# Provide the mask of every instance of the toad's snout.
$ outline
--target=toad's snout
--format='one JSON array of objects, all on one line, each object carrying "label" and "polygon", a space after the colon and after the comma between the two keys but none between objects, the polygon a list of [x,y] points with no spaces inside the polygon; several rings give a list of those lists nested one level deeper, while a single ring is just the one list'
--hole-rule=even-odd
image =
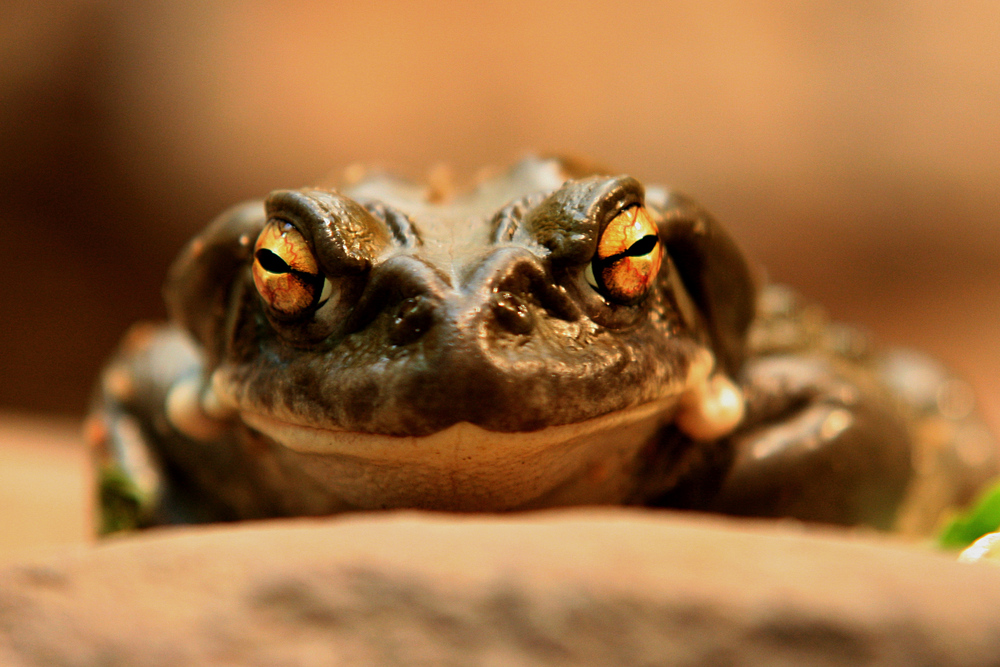
[{"label": "toad's snout", "polygon": [[367,325],[381,312],[388,314],[387,334],[392,345],[401,346],[415,344],[434,329],[441,329],[445,337],[461,339],[478,339],[489,333],[495,335],[530,336],[542,318],[551,317],[572,322],[580,317],[579,307],[553,282],[548,267],[541,258],[523,248],[500,248],[477,260],[474,264],[455,268],[453,275],[448,275],[413,256],[403,255],[391,258],[378,267],[358,308],[356,328]]}]

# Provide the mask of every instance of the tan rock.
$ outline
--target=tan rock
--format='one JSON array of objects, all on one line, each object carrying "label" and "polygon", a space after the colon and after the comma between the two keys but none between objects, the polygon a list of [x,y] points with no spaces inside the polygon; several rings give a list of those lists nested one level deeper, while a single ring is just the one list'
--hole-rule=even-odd
[{"label": "tan rock", "polygon": [[421,665],[996,665],[1000,658],[1000,568],[958,564],[949,556],[924,552],[885,539],[806,530],[789,523],[742,522],[653,511],[593,510],[490,517],[393,513],[160,531],[110,540],[97,547],[0,569],[0,662],[16,665]]}]

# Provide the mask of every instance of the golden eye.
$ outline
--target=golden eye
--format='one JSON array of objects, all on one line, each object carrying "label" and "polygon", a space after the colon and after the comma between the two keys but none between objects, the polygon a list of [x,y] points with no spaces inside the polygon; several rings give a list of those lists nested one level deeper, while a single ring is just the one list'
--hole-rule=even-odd
[{"label": "golden eye", "polygon": [[585,272],[585,278],[592,287],[612,301],[626,305],[635,303],[647,293],[654,283],[662,262],[662,250],[657,230],[646,209],[641,206],[633,206],[621,212],[607,224],[599,240],[596,254]]},{"label": "golden eye", "polygon": [[304,237],[293,225],[277,220],[270,220],[259,236],[255,247],[252,271],[255,285],[262,298],[277,315],[289,317],[298,315],[316,305],[320,305],[329,297],[332,290],[331,283],[319,271],[317,261]]}]

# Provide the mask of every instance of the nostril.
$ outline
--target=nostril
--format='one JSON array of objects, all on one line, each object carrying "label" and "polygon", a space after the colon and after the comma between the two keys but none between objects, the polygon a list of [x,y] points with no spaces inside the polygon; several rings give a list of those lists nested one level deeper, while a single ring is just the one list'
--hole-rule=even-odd
[{"label": "nostril", "polygon": [[513,293],[502,291],[494,295],[491,304],[491,309],[498,324],[503,328],[512,333],[522,335],[530,333],[534,326],[534,319],[531,312],[523,301]]},{"label": "nostril", "polygon": [[416,296],[401,301],[397,307],[396,313],[390,326],[389,336],[392,344],[400,346],[416,341],[429,329],[433,322],[433,307],[427,298]]}]

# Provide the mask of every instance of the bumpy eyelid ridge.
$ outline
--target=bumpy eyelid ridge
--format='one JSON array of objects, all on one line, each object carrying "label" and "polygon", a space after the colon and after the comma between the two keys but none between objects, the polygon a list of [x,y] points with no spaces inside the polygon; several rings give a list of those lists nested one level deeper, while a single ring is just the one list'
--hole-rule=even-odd
[{"label": "bumpy eyelid ridge", "polygon": [[331,276],[365,273],[392,241],[390,233],[384,222],[376,218],[359,203],[333,190],[307,189],[303,190],[272,192],[265,201],[265,208],[268,218],[291,223],[310,244],[323,274]]},{"label": "bumpy eyelid ridge", "polygon": [[608,225],[620,214],[632,208],[645,206],[645,195],[643,186],[637,181],[630,177],[623,177],[620,187],[609,193],[607,197],[598,204],[595,214],[599,222],[598,231],[598,239]]},{"label": "bumpy eyelid ridge", "polygon": [[529,237],[550,250],[553,262],[584,265],[593,259],[602,229],[621,211],[633,205],[642,205],[644,198],[644,187],[635,179],[629,176],[594,176],[586,178],[568,181],[539,204],[524,214],[518,233]]}]

